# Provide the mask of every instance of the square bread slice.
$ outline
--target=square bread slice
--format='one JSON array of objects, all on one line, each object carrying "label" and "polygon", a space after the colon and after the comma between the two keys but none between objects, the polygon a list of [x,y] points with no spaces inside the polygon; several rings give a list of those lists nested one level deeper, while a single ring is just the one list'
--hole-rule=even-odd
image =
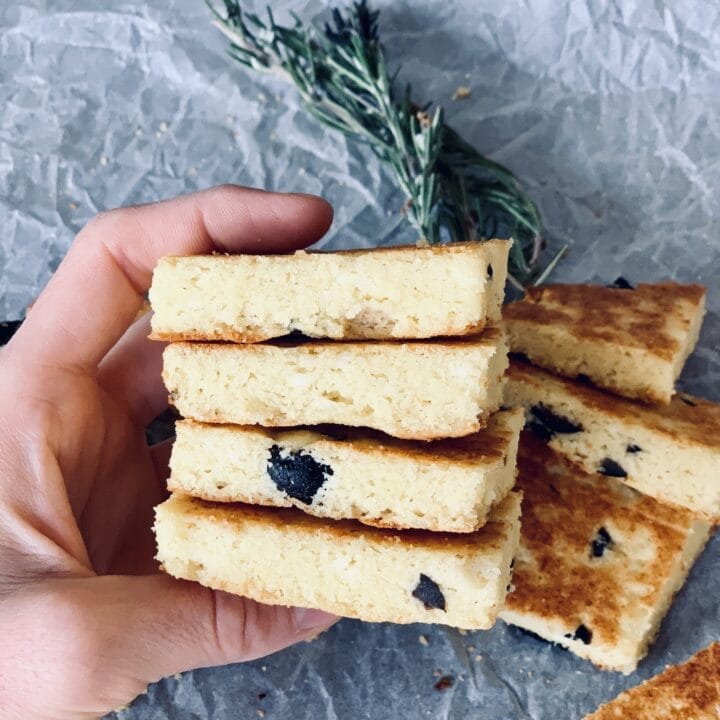
[{"label": "square bread slice", "polygon": [[243,345],[194,343],[172,343],[164,350],[164,379],[172,402],[183,416],[203,422],[260,425],[268,427],[328,424],[369,427],[399,438],[424,440],[469,435],[487,424],[489,416],[501,406],[507,357],[503,333],[492,327],[479,336],[454,340],[405,343],[350,343],[312,342],[292,345],[265,344]]},{"label": "square bread slice", "polygon": [[214,502],[234,502],[281,507],[296,507],[314,516],[335,519],[353,519],[372,526],[466,533],[475,531],[484,524],[491,507],[503,499],[514,485],[518,436],[523,423],[522,409],[493,414],[487,428],[467,437],[423,443],[399,440],[369,431],[349,431],[334,427],[326,435],[307,429],[275,431],[263,428],[202,424],[186,420],[178,423],[170,462],[171,472],[168,489]]},{"label": "square bread slice", "polygon": [[479,333],[488,322],[499,322],[511,241],[495,240],[424,247],[413,246],[337,252],[300,252],[290,255],[218,255],[162,258],[155,270],[149,296],[154,312],[151,337],[162,340],[223,340],[244,343],[266,340],[297,332],[310,337],[334,339],[411,339]]},{"label": "square bread slice", "polygon": [[603,705],[595,712],[586,716],[584,720],[718,720],[720,716],[720,642],[715,642],[700,651],[684,663],[668,667],[662,673],[623,693],[609,703]]},{"label": "square bread slice", "polygon": [[511,562],[518,543],[520,496],[512,492],[492,512],[488,524],[473,534],[452,534],[377,529],[349,521],[327,522],[293,509],[264,508],[247,505],[212,504],[202,500],[174,495],[156,509],[157,558],[168,574],[266,603],[316,608],[340,615],[370,621],[439,623],[469,629],[487,629],[493,625],[504,600],[511,573]]},{"label": "square bread slice", "polygon": [[506,403],[526,407],[529,427],[555,450],[588,472],[611,476],[641,492],[668,503],[684,507],[714,523],[720,522],[720,404],[683,394],[676,395],[668,406],[651,407],[604,392],[587,383],[562,378],[512,358],[507,374]]},{"label": "square bread slice", "polygon": [[653,284],[641,284],[634,288],[585,285],[550,285],[528,289],[525,299],[508,305],[503,312],[511,351],[524,354],[535,364],[571,378],[584,374],[597,385],[620,395],[653,403],[668,404],[674,392],[674,384],[697,341],[705,308],[705,290],[702,286],[664,282]]},{"label": "square bread slice", "polygon": [[514,562],[513,589],[508,595],[502,619],[557,644],[601,667],[630,674],[647,652],[672,601],[709,537],[710,526],[682,509],[666,506],[611,479],[600,475],[588,475],[570,465],[526,430],[521,436],[518,460],[519,472],[517,486],[523,493],[521,544]]}]

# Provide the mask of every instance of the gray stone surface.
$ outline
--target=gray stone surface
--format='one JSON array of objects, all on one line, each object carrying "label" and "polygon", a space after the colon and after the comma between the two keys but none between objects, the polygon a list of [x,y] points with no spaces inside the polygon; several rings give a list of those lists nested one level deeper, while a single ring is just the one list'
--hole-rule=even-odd
[{"label": "gray stone surface", "polygon": [[[518,172],[541,207],[553,246],[572,244],[552,279],[612,281],[619,274],[636,281],[670,277],[709,285],[708,314],[699,347],[681,380],[684,388],[720,401],[720,143],[720,6],[703,0],[510,0],[506,2],[378,0],[383,34],[392,62],[403,62],[402,79],[414,82],[417,97],[445,103],[450,121],[482,149]],[[201,0],[19,0],[0,9],[0,317],[17,318],[47,280],[79,228],[98,210],[129,203],[150,201],[226,181],[324,194],[336,207],[336,221],[325,242],[335,248],[414,240],[397,215],[403,198],[369,153],[322,129],[300,111],[293,91],[273,79],[249,74],[224,56],[225,43],[209,24],[209,15]],[[318,640],[247,665],[195,672],[159,683],[117,718],[128,720],[256,718],[261,708],[268,718],[377,718],[572,719],[720,636],[718,538],[705,551],[672,609],[646,662],[630,677],[600,671],[569,654],[499,625],[491,632],[462,635],[446,628],[373,626],[346,620]],[[322,1],[273,2],[280,18],[291,8],[308,19],[328,10]],[[457,678],[444,693],[433,689],[437,671]],[[470,99],[453,103],[452,92],[460,84],[472,87]]]}]

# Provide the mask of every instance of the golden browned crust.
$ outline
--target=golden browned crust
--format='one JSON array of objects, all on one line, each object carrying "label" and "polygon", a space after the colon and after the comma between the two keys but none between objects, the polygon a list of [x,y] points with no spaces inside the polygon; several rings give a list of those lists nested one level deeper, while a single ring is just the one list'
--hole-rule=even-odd
[{"label": "golden browned crust", "polygon": [[[523,432],[520,445],[517,488],[524,493],[521,530],[521,552],[516,561],[513,577],[515,590],[508,595],[506,607],[515,612],[568,621],[576,626],[582,622],[593,634],[593,639],[609,645],[616,643],[621,633],[621,621],[627,610],[628,596],[623,587],[629,580],[647,587],[642,603],[652,607],[663,588],[675,559],[683,550],[688,527],[694,521],[690,511],[666,506],[647,496],[636,493],[610,478],[586,475],[574,469],[528,431]],[[602,526],[617,537],[641,534],[655,550],[654,557],[631,574],[618,572],[618,564],[603,558],[589,563],[591,542]]]},{"label": "golden browned crust", "polygon": [[304,532],[311,536],[324,536],[335,542],[342,543],[344,539],[354,536],[364,536],[376,544],[393,546],[401,543],[405,547],[417,547],[440,550],[454,549],[459,553],[471,552],[476,547],[489,548],[503,545],[506,534],[504,519],[508,516],[517,496],[512,492],[506,499],[492,510],[488,523],[477,531],[469,534],[441,533],[416,530],[396,530],[372,527],[350,520],[334,520],[330,522],[307,514],[294,508],[279,508],[233,503],[215,503],[187,496],[183,497],[187,508],[185,512],[190,515],[202,516],[217,522],[239,528],[246,522],[261,522],[266,526],[280,529],[291,524],[295,532]]},{"label": "golden browned crust", "polygon": [[[400,531],[404,534],[409,531],[451,534],[461,536],[474,533],[480,529],[477,525],[469,522],[462,525],[458,523],[456,528],[450,531],[440,523],[428,522],[424,530],[418,530],[409,525],[401,523],[395,520],[387,520],[383,518],[373,518],[363,517],[356,520],[343,520],[343,522],[357,522],[369,528]],[[290,502],[280,497],[276,498],[266,497],[254,497],[251,507],[278,508],[288,509],[293,506]],[[193,498],[213,504],[217,501],[201,490],[193,491]],[[323,518],[325,522],[335,523],[339,521],[335,519],[328,520],[328,518],[314,513],[312,507],[302,508],[302,512],[318,518]],[[183,488],[169,481],[168,490],[176,494],[181,494],[185,492]],[[232,504],[245,507],[246,503],[236,502]],[[224,501],[224,505],[230,504]]]},{"label": "golden browned crust", "polygon": [[[269,339],[266,334],[258,333],[241,333],[231,329],[224,329],[222,332],[218,331],[213,332],[204,330],[202,342],[229,342],[241,344],[251,344],[261,342]],[[197,332],[173,332],[153,331],[147,336],[150,340],[166,342],[190,342],[199,340]]]},{"label": "golden browned crust", "polygon": [[571,394],[589,409],[599,411],[629,423],[640,425],[670,438],[677,443],[719,449],[720,445],[720,404],[686,394],[675,395],[669,405],[648,407],[641,403],[604,392],[589,383],[563,378],[512,357],[507,373],[509,379],[537,386],[553,386]]},{"label": "golden browned crust", "polygon": [[[367,348],[371,351],[381,350],[386,347],[391,348],[403,347],[409,350],[440,349],[438,350],[465,348],[475,345],[480,346],[495,345],[503,335],[502,328],[490,325],[485,327],[481,334],[458,337],[441,337],[412,340],[344,340],[300,339],[292,337],[271,339],[258,343],[254,340],[241,341],[252,346],[239,348],[232,342],[219,341],[207,344],[207,351],[235,352],[241,350],[245,352],[261,352],[264,345],[284,348],[300,348],[309,354],[314,354],[318,351],[325,353],[339,353]],[[178,341],[178,345],[189,346],[198,350],[198,343],[189,341]],[[168,339],[159,335],[151,339]]]},{"label": "golden browned crust", "polygon": [[[524,299],[508,305],[503,314],[505,321],[512,322],[561,326],[575,337],[633,348],[639,348],[670,362],[681,348],[677,340],[666,332],[666,318],[677,313],[678,301],[684,301],[698,306],[705,294],[705,288],[699,285],[687,285],[668,281],[654,284],[639,284],[633,291],[604,286],[561,284],[529,288]],[[686,326],[690,326],[689,320],[683,320]]]},{"label": "golden browned crust", "polygon": [[668,667],[665,671],[619,696],[590,715],[586,716],[585,720],[701,720],[720,717],[720,642],[715,642],[692,657],[686,663]]},{"label": "golden browned crust", "polygon": [[389,246],[360,249],[352,249],[331,251],[315,250],[308,251],[311,253],[318,253],[329,252],[347,255],[360,255],[370,253],[405,252],[416,253],[424,253],[436,255],[461,254],[478,250],[484,245],[491,244],[501,245],[513,241],[504,239],[490,239],[482,241],[467,241],[433,245],[421,245],[415,244],[411,245]]},{"label": "golden browned crust", "polygon": [[[314,249],[299,251],[294,254],[341,255],[357,256],[371,254],[399,253],[403,254],[410,253],[415,254],[442,255],[461,254],[480,250],[482,246],[490,244],[501,245],[512,241],[503,239],[490,239],[482,241],[467,241],[433,245],[405,245],[335,250]],[[210,254],[214,257],[226,258],[228,262],[233,263],[239,256],[246,259],[254,257],[265,257],[272,256],[272,254],[252,255],[241,255],[217,252]],[[163,260],[170,260],[188,257],[181,255],[169,255],[163,257]],[[202,255],[196,255],[192,257],[202,258]],[[284,254],[290,258],[293,254]]]},{"label": "golden browned crust", "polygon": [[[492,466],[504,457],[515,433],[512,427],[515,418],[522,414],[522,410],[517,408],[512,410],[490,416],[487,428],[464,437],[419,442],[395,438],[379,431],[334,425],[312,426],[311,432],[327,436],[327,440],[352,443],[354,452],[366,453],[375,456],[414,458],[445,464],[477,466],[482,465]],[[285,428],[277,430],[255,426],[233,426],[239,429],[264,435],[270,441],[281,440],[284,433],[297,430],[299,428]],[[181,423],[202,427],[209,424],[185,418]]]},{"label": "golden browned crust", "polygon": [[[259,332],[241,332],[226,325],[222,330],[210,331],[202,331],[202,342],[229,342],[241,344],[252,344],[274,340],[274,336]],[[447,342],[446,338],[455,338],[478,335],[488,327],[485,319],[476,323],[466,325],[455,332],[450,332],[447,328],[440,341],[435,338],[416,340],[420,342]],[[172,342],[190,342],[199,340],[197,331],[189,332],[174,332],[152,331],[147,338],[155,341]],[[362,341],[378,343],[384,341],[369,340],[366,334],[355,332],[351,329],[345,329],[343,340],[335,340],[331,342]],[[282,337],[275,342],[283,342]],[[320,341],[308,339],[315,343]],[[294,344],[302,344],[293,340]],[[323,341],[327,343],[332,341]]]},{"label": "golden browned crust", "polygon": [[[483,415],[477,417],[473,427],[467,430],[467,434],[460,437],[450,437],[443,440],[443,442],[450,442],[454,440],[459,440],[486,429],[489,422],[489,415]],[[426,444],[430,444],[437,441],[437,435],[431,435],[418,432],[411,439],[393,438],[401,442],[416,442]],[[219,413],[215,411],[214,416],[211,420],[203,421],[197,421],[190,418],[182,418],[193,422],[198,422],[199,424],[226,425],[233,425],[229,422]],[[289,431],[295,429],[295,426],[285,425],[272,426],[279,431]],[[176,398],[172,392],[168,396],[168,405],[175,407]],[[390,437],[385,434],[367,427],[357,426],[358,429],[371,433],[378,432],[382,435]],[[339,426],[317,425],[311,427],[319,429],[330,427],[341,427]],[[247,426],[255,429],[259,429],[263,426],[257,425]],[[347,426],[349,432],[356,428]]]}]

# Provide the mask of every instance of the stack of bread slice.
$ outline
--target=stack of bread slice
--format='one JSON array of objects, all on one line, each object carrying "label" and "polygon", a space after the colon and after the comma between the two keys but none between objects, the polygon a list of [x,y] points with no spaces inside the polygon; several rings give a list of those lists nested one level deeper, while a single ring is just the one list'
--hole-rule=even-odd
[{"label": "stack of bread slice", "polygon": [[720,405],[675,392],[675,381],[697,340],[704,311],[704,288],[668,282],[634,287],[621,279],[612,286],[554,285],[530,290],[524,299],[506,307],[504,317],[512,352],[505,401],[526,409],[527,425],[521,439],[518,485],[524,492],[522,537],[514,572],[515,591],[508,596],[503,619],[562,646],[604,668],[631,673],[647,651],[675,595],[720,517]]},{"label": "stack of bread slice", "polygon": [[300,253],[284,256],[205,256],[164,258],[156,269],[151,290],[153,338],[170,342],[164,352],[164,378],[171,400],[181,414],[171,460],[170,499],[156,509],[158,560],[169,574],[265,602],[314,608],[371,621],[436,622],[471,629],[490,628],[504,603],[518,542],[520,495],[512,491],[522,411],[500,411],[508,353],[500,322],[510,242],[492,241],[436,247],[415,247],[335,253]]}]

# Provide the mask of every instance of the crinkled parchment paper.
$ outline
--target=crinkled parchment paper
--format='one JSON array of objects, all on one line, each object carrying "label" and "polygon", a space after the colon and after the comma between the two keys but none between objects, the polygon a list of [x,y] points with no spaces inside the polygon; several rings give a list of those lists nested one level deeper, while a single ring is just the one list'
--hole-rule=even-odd
[{"label": "crinkled parchment paper", "polygon": [[[509,0],[505,2],[378,0],[384,37],[391,59],[403,63],[402,79],[414,82],[417,97],[445,102],[450,121],[482,149],[520,174],[541,206],[553,246],[570,241],[571,250],[552,277],[558,281],[612,280],[620,274],[637,281],[670,277],[709,285],[709,310],[700,345],[684,373],[682,387],[720,401],[720,5],[706,0]],[[299,109],[294,92],[275,79],[249,74],[224,56],[225,42],[211,27],[202,0],[19,0],[0,8],[0,318],[17,318],[47,280],[77,230],[99,209],[160,198],[227,181],[323,194],[336,206],[336,220],[324,243],[333,247],[383,244],[415,240],[397,215],[402,201],[389,176],[366,151],[321,128]],[[250,664],[196,672],[157,683],[118,719],[251,718],[441,718],[571,720],[720,636],[720,572],[717,537],[700,559],[674,605],[648,658],[631,677],[603,672],[565,652],[499,624],[490,632],[465,634],[430,626],[397,627],[345,621],[316,641]],[[273,2],[279,17],[292,8],[305,19],[328,11],[320,1]],[[438,673],[455,677],[451,688],[435,690]],[[459,84],[472,88],[468,99],[451,100]]]}]

